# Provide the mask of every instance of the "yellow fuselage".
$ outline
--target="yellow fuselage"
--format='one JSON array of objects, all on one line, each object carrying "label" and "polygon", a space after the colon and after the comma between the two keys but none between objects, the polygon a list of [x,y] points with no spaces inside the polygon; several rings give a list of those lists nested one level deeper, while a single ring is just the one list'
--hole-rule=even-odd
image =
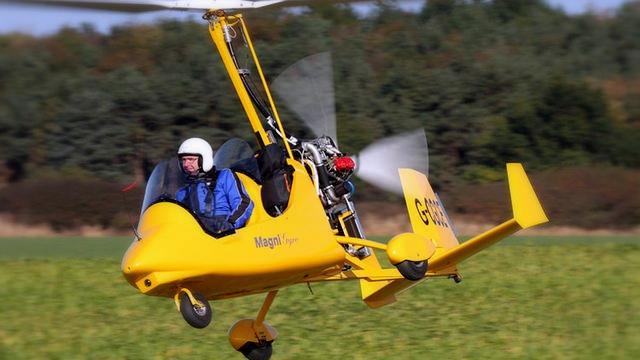
[{"label": "yellow fuselage", "polygon": [[280,216],[273,218],[264,211],[261,201],[259,185],[246,176],[239,174],[254,204],[254,210],[246,227],[236,230],[235,234],[217,238],[206,233],[191,212],[174,202],[159,202],[152,205],[143,212],[138,229],[142,239],[132,242],[122,261],[122,270],[128,282],[145,294],[172,297],[182,287],[202,292],[209,299],[219,299],[269,291],[320,276],[331,276],[340,272],[345,260],[345,253],[341,245],[335,241],[335,237],[313,186],[303,167],[295,161],[290,161],[296,169],[288,208]]}]

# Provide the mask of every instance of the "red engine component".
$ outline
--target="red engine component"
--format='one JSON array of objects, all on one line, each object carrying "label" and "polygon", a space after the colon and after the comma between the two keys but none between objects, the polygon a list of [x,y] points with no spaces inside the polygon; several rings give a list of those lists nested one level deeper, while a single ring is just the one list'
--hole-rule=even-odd
[{"label": "red engine component", "polygon": [[347,156],[342,156],[344,157],[338,157],[333,160],[333,164],[336,170],[336,171],[343,172],[349,172],[354,170],[355,166],[355,162],[351,158]]}]

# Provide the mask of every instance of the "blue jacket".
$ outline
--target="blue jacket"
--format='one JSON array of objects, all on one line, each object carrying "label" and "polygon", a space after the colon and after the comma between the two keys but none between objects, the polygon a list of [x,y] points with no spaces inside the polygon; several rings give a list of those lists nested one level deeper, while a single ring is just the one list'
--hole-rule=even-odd
[{"label": "blue jacket", "polygon": [[223,217],[236,229],[244,226],[250,217],[254,206],[239,178],[229,169],[221,169],[218,173],[213,193],[211,191],[211,185],[203,178],[194,180],[189,184],[178,190],[176,194],[176,199],[186,205],[200,217],[206,218]]}]

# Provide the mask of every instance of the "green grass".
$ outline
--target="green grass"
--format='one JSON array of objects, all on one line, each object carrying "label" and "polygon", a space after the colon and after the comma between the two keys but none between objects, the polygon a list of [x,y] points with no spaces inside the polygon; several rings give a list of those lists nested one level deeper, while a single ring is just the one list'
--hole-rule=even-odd
[{"label": "green grass", "polygon": [[[304,284],[281,290],[267,318],[278,329],[280,336],[274,345],[274,359],[597,359],[636,359],[640,354],[640,238],[586,238],[511,238],[503,245],[486,250],[461,265],[464,281],[457,285],[446,279],[429,280],[400,295],[398,303],[372,311],[360,301],[358,284],[354,282],[316,284],[312,295]],[[131,239],[58,238],[54,239],[0,239],[0,359],[214,359],[243,358],[228,345],[225,332],[236,319],[255,316],[264,295],[213,302],[215,322],[203,331],[190,328],[182,319],[171,300],[141,295],[126,283],[119,271],[120,258]]]},{"label": "green grass", "polygon": [[0,238],[0,261],[5,260],[25,259],[76,258],[118,258],[122,256],[132,241],[133,237],[29,237],[21,238]]}]

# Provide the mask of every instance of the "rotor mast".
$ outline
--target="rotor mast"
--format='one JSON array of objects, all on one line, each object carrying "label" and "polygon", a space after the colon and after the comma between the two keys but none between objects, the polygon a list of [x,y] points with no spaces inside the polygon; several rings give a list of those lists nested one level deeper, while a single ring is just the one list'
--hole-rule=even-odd
[{"label": "rotor mast", "polygon": [[[223,10],[210,10],[202,17],[209,22],[209,33],[220,55],[226,70],[229,75],[236,92],[259,144],[263,147],[274,142],[275,138],[269,136],[260,117],[258,110],[268,121],[271,116],[276,122],[289,158],[293,156],[274,102],[249,35],[245,22],[241,14],[227,16]],[[240,69],[235,58],[230,31],[230,27],[240,25],[243,37],[246,42],[259,75],[261,83],[269,103],[269,109],[259,102],[256,95],[243,78],[246,74],[246,69]]]}]

